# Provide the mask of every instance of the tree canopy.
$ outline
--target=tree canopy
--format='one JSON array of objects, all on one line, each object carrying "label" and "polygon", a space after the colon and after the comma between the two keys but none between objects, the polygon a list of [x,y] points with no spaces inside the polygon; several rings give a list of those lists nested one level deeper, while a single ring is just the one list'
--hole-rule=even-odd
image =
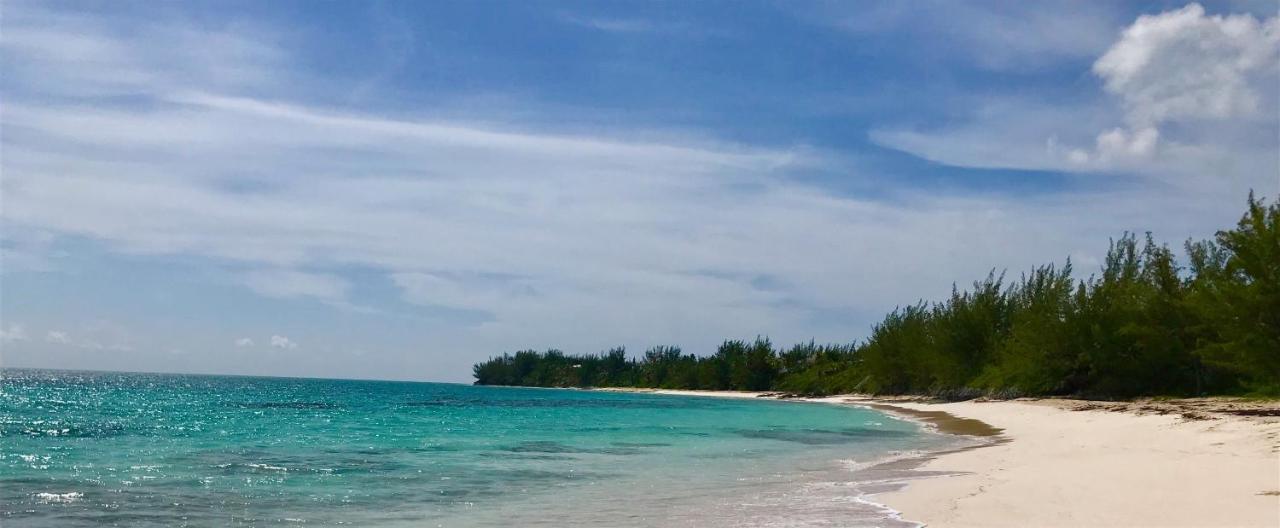
[{"label": "tree canopy", "polygon": [[687,355],[677,346],[656,346],[635,359],[619,347],[601,354],[567,355],[557,350],[508,353],[475,365],[476,384],[560,387],[641,387],[724,390],[770,390],[806,394],[858,392],[880,394],[929,394],[956,399],[981,395],[1073,395],[1103,398],[1126,398],[1147,395],[1280,394],[1280,203],[1268,204],[1250,195],[1246,212],[1234,228],[1218,232],[1212,240],[1187,241],[1185,268],[1168,246],[1156,243],[1150,233],[1142,237],[1127,233],[1112,241],[1099,274],[1074,280],[1072,263],[1039,266],[1012,280],[995,272],[939,302],[910,304],[891,311],[861,343],[819,345],[812,342],[781,349],[762,336],[752,341],[725,340],[711,356]]}]

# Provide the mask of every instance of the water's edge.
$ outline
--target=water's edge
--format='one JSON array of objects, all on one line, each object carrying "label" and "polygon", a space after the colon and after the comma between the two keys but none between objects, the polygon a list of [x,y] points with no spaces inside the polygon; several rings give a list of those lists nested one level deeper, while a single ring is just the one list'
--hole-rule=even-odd
[{"label": "water's edge", "polygon": [[1004,435],[1002,429],[976,419],[962,417],[943,411],[925,411],[894,405],[892,401],[860,396],[855,400],[842,399],[838,396],[826,398],[796,398],[774,393],[747,393],[723,391],[679,391],[667,392],[645,389],[633,390],[610,388],[607,392],[634,392],[673,396],[697,396],[741,399],[756,398],[799,403],[814,403],[857,407],[881,412],[902,420],[920,425],[929,433],[963,439],[964,445],[942,449],[905,453],[888,453],[881,459],[869,461],[854,471],[854,488],[858,493],[854,500],[883,512],[887,518],[906,527],[923,528],[925,523],[904,518],[902,512],[871,498],[878,495],[903,490],[914,480],[962,475],[966,473],[955,471],[931,471],[919,469],[927,463],[942,456],[1008,443],[1012,439]]},{"label": "water's edge", "polygon": [[944,414],[914,413],[865,401],[791,400],[736,393],[738,403],[711,393],[610,394],[600,391],[478,387],[442,384],[0,369],[0,437],[0,523],[43,528],[121,524],[142,526],[344,524],[391,526],[445,525],[484,528],[518,524],[526,526],[697,526],[703,528],[743,526],[844,526],[917,527],[874,496],[939,473],[919,469],[927,460],[955,450],[977,446],[987,439],[952,433],[985,429]]}]

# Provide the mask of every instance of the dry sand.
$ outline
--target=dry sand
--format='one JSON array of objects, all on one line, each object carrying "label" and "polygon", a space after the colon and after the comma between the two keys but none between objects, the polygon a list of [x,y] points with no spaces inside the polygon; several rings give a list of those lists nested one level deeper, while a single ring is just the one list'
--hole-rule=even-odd
[{"label": "dry sand", "polygon": [[976,419],[1002,429],[1009,442],[950,454],[928,461],[921,469],[963,473],[914,481],[904,489],[877,496],[877,500],[930,527],[1280,527],[1280,424],[1273,418],[1242,417],[1206,411],[1191,419],[1179,413],[1144,414],[1141,406],[1115,406],[1115,410],[1083,402],[1044,400],[1038,401],[969,402],[939,404],[894,403],[906,409],[944,411],[956,416]]},{"label": "dry sand", "polygon": [[[816,400],[872,406],[939,426],[940,432],[997,434],[1000,440],[987,447],[948,453],[926,461],[920,469],[950,474],[912,481],[904,489],[876,495],[874,499],[900,511],[903,519],[921,522],[930,527],[1280,527],[1280,404],[1216,399],[1106,403],[1060,400],[973,401],[953,403],[874,399],[857,396],[836,396]],[[770,395],[759,393],[660,390],[656,393],[750,398]]]}]

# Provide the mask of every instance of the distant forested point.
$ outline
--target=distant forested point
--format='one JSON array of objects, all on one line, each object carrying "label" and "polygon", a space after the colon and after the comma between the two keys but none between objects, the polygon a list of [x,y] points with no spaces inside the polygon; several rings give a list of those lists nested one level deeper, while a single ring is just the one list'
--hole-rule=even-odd
[{"label": "distant forested point", "polygon": [[474,366],[476,384],[552,387],[640,387],[717,390],[779,391],[809,395],[846,393],[923,394],[959,400],[984,395],[1001,397],[1051,395],[1109,398],[1245,394],[1280,397],[1280,203],[1268,204],[1250,194],[1246,212],[1234,229],[1219,231],[1213,239],[1185,243],[1185,267],[1168,246],[1127,233],[1112,241],[1100,273],[1083,280],[1072,279],[1072,264],[1039,266],[1014,281],[994,272],[941,302],[912,304],[891,311],[864,342],[820,345],[811,342],[778,349],[765,337],[753,341],[727,340],[710,357],[687,354],[675,346],[655,346],[636,359],[619,347],[600,354],[569,355],[557,350],[527,350],[495,357]]}]

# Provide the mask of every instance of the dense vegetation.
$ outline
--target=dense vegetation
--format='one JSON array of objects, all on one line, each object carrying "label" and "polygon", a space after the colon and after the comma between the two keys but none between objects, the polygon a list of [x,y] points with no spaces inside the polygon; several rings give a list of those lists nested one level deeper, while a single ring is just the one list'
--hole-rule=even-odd
[{"label": "dense vegetation", "polygon": [[654,347],[635,360],[619,347],[599,355],[567,355],[557,350],[509,353],[474,366],[477,384],[559,387],[615,386],[696,389],[774,390],[806,394],[857,392],[884,394],[928,394],[959,398],[980,395],[1077,395],[1115,399],[1143,395],[1280,394],[1280,203],[1266,204],[1250,196],[1246,213],[1234,229],[1219,232],[1213,240],[1186,243],[1186,267],[1180,265],[1169,247],[1128,234],[1112,241],[1100,274],[1078,281],[1072,278],[1072,264],[1040,266],[1012,281],[995,272],[942,302],[901,307],[888,314],[864,342],[844,345],[799,344],[786,349],[777,348],[767,339],[725,341],[712,356],[699,357],[669,346]]}]

